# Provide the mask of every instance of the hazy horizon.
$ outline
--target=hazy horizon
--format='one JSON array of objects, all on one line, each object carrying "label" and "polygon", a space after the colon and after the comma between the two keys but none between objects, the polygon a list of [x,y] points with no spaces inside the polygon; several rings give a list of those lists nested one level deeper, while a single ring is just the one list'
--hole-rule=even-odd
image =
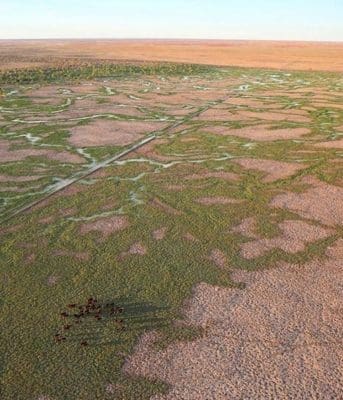
[{"label": "hazy horizon", "polygon": [[342,43],[343,45],[343,40],[317,40],[287,39],[240,39],[230,38],[226,39],[218,38],[185,38],[181,37],[155,38],[148,37],[144,38],[134,37],[121,37],[123,38],[115,37],[55,37],[47,38],[43,37],[23,38],[17,37],[19,38],[0,38],[0,41],[181,41],[188,42],[195,41],[204,42],[208,41],[219,42],[278,42],[307,43]]},{"label": "hazy horizon", "polygon": [[286,3],[280,0],[230,0],[205,0],[201,2],[194,0],[185,1],[121,0],[76,0],[72,1],[62,0],[11,0],[0,3],[0,40],[42,40],[46,39],[59,40],[65,39],[130,40],[242,40],[328,42],[343,42],[343,2],[336,0],[302,0],[300,5],[298,0],[290,0]]}]

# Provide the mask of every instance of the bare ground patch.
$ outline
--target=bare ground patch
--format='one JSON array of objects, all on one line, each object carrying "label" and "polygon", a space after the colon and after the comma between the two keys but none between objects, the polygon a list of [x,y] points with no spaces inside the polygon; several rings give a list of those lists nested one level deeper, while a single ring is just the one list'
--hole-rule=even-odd
[{"label": "bare ground patch", "polygon": [[193,120],[206,121],[242,121],[251,119],[253,118],[249,117],[242,112],[240,112],[234,113],[228,110],[211,108],[211,109],[207,110],[199,115],[198,117],[193,118]]},{"label": "bare ground patch", "polygon": [[265,103],[257,99],[245,97],[240,97],[234,98],[234,97],[225,101],[224,104],[231,105],[246,106],[259,108],[261,107],[262,108],[266,106]]},{"label": "bare ground patch", "polygon": [[94,94],[98,93],[99,86],[99,82],[86,82],[74,85],[69,85],[65,86],[66,89],[73,92],[75,94],[82,94],[80,95],[89,94]]},{"label": "bare ground patch", "polygon": [[306,165],[298,163],[291,163],[272,160],[245,158],[244,158],[233,159],[232,162],[236,163],[246,169],[251,169],[260,171],[265,173],[265,177],[261,180],[266,183],[272,182],[290,177],[300,170],[306,168]]},{"label": "bare ground patch", "polygon": [[330,149],[343,149],[343,137],[342,139],[329,141],[318,143],[314,144],[315,147]]},{"label": "bare ground patch", "polygon": [[233,278],[243,279],[247,285],[243,290],[222,288],[202,283],[195,287],[192,298],[186,305],[185,322],[205,329],[205,335],[191,342],[175,342],[163,350],[155,350],[154,345],[159,336],[156,332],[149,332],[140,337],[133,354],[126,360],[123,370],[128,374],[161,380],[170,385],[168,394],[153,396],[154,400],[203,400],[208,399],[239,400],[243,398],[256,399],[339,399],[342,392],[343,380],[341,365],[343,354],[341,345],[343,322],[339,312],[343,271],[336,258],[325,261],[314,261],[302,266],[282,263],[276,268],[265,271],[233,274]]},{"label": "bare ground patch", "polygon": [[227,258],[225,254],[225,253],[218,249],[213,249],[215,250],[212,250],[208,258],[212,262],[218,267],[224,269],[228,266]]},{"label": "bare ground patch", "polygon": [[198,180],[212,178],[222,179],[228,181],[238,181],[240,180],[240,176],[238,174],[229,172],[221,171],[218,171],[214,172],[210,172],[196,173],[189,175],[185,176],[184,180]]},{"label": "bare ground patch", "polygon": [[157,93],[149,93],[144,95],[140,94],[138,99],[137,97],[136,103],[144,107],[155,107],[157,103],[160,107],[169,106],[175,106],[186,105],[190,106],[199,107],[199,100],[200,102],[200,107],[204,101],[211,100],[215,100],[221,95],[218,93],[211,94],[197,91],[185,90],[184,86],[176,93],[165,94]]},{"label": "bare ground patch", "polygon": [[301,193],[296,193],[288,192],[277,196],[272,200],[271,205],[273,207],[288,209],[302,216],[302,217],[316,220],[326,225],[331,226],[341,225],[343,222],[343,189],[334,185],[330,185],[310,177],[306,177],[302,182],[310,184],[313,186]]},{"label": "bare ground patch", "polygon": [[277,112],[265,112],[245,111],[241,111],[240,114],[242,117],[242,119],[250,119],[255,118],[264,120],[265,121],[285,121],[296,122],[307,123],[312,121],[309,117],[301,115],[293,114],[291,112],[287,113],[280,112],[276,113]]},{"label": "bare ground patch", "polygon": [[27,149],[19,149],[11,150],[11,143],[4,140],[0,140],[0,163],[2,163],[22,160],[28,157],[36,157],[41,156],[56,161],[68,163],[74,163],[76,164],[85,163],[85,159],[79,155],[71,153],[67,151],[63,151],[59,152],[51,150],[45,149],[35,149],[31,148]]},{"label": "bare ground patch", "polygon": [[343,258],[343,239],[341,238],[342,239],[338,239],[332,246],[327,248],[326,254],[328,257],[335,258],[339,260],[342,260]]},{"label": "bare ground patch", "polygon": [[82,192],[87,189],[86,188],[86,187],[87,186],[76,183],[77,184],[70,185],[65,188],[54,195],[58,197],[63,197],[68,196],[66,197],[73,196]]},{"label": "bare ground patch", "polygon": [[157,229],[152,232],[152,235],[155,240],[163,240],[165,237],[167,232],[167,228],[166,227],[162,227],[158,229]]},{"label": "bare ground patch", "polygon": [[28,188],[20,188],[17,186],[12,186],[8,187],[4,186],[2,187],[0,187],[0,192],[9,192],[24,193],[28,191],[32,191],[34,189],[39,189],[40,187],[41,186],[36,186]]},{"label": "bare ground patch", "polygon": [[43,177],[39,175],[34,176],[30,175],[26,176],[20,176],[4,175],[0,175],[0,181],[1,183],[12,182],[29,182],[41,179]]},{"label": "bare ground patch", "polygon": [[65,208],[59,209],[58,214],[63,217],[67,217],[76,214],[77,210],[77,208],[75,207],[71,207],[69,208]]},{"label": "bare ground patch", "polygon": [[197,242],[200,240],[197,238],[189,232],[188,232],[184,234],[183,237],[186,240],[190,242]]},{"label": "bare ground patch", "polygon": [[34,104],[45,104],[56,105],[60,104],[63,98],[67,96],[59,91],[60,87],[55,85],[47,85],[39,88],[30,89],[25,92],[25,95],[30,97],[30,101],[31,99]]},{"label": "bare ground patch", "polygon": [[168,143],[168,140],[159,138],[146,144],[135,151],[134,154],[158,161],[162,162],[175,160],[175,157],[159,154],[156,149],[156,146]]},{"label": "bare ground patch", "polygon": [[5,235],[11,233],[15,233],[21,230],[23,226],[21,224],[19,225],[14,225],[7,227],[0,227],[0,235]]},{"label": "bare ground patch", "polygon": [[85,100],[76,100],[75,103],[70,106],[62,112],[57,113],[52,116],[48,116],[50,121],[70,119],[76,119],[80,118],[91,117],[95,115],[122,115],[132,117],[144,117],[145,114],[138,109],[138,108],[123,104],[98,103],[91,100],[87,99]]},{"label": "bare ground patch", "polygon": [[216,134],[226,136],[233,136],[260,141],[286,140],[293,139],[297,139],[311,132],[308,128],[285,128],[281,129],[279,128],[273,129],[268,125],[257,125],[255,126],[250,126],[239,129],[232,129],[228,127],[222,126],[211,126],[206,128],[206,131]]},{"label": "bare ground patch", "polygon": [[134,255],[145,255],[147,251],[145,246],[142,243],[138,242],[131,245],[128,251],[129,254]]},{"label": "bare ground patch", "polygon": [[32,264],[36,259],[36,254],[34,253],[29,253],[27,254],[26,254],[24,258],[24,262],[27,264]]},{"label": "bare ground patch", "polygon": [[343,104],[335,103],[317,102],[313,102],[312,105],[317,108],[325,108],[329,109],[334,108],[341,110],[343,110]]},{"label": "bare ground patch", "polygon": [[168,108],[164,110],[165,113],[169,115],[177,117],[178,116],[186,116],[191,114],[197,111],[197,108],[195,107],[191,107],[193,108]]},{"label": "bare ground patch", "polygon": [[107,145],[113,145],[124,146],[132,143],[141,138],[146,134],[166,127],[166,123],[155,122],[133,121],[122,121],[100,120],[96,120],[87,125],[78,126],[71,128],[71,136],[68,141],[75,146],[80,147],[87,147]]},{"label": "bare ground patch", "polygon": [[239,225],[232,228],[232,232],[240,234],[249,238],[258,239],[260,238],[258,234],[256,233],[257,231],[257,225],[256,218],[254,217],[250,217],[245,219],[239,224]]},{"label": "bare ground patch", "polygon": [[54,215],[50,215],[50,216],[43,217],[38,220],[38,223],[46,225],[47,224],[48,224],[52,223],[55,219],[56,217]]},{"label": "bare ground patch", "polygon": [[113,216],[113,217],[97,219],[97,220],[91,222],[83,223],[80,228],[81,234],[86,234],[93,231],[101,233],[104,237],[108,237],[110,235],[115,232],[120,231],[128,227],[129,225],[127,218],[123,216]]},{"label": "bare ground patch", "polygon": [[332,230],[325,229],[302,221],[291,220],[287,220],[278,225],[281,232],[279,236],[269,239],[264,238],[241,244],[241,256],[247,259],[251,259],[259,257],[271,250],[276,248],[292,254],[305,250],[307,244],[319,240],[326,238],[334,233]]},{"label": "bare ground patch", "polygon": [[196,202],[203,205],[223,205],[234,204],[238,204],[242,202],[242,200],[239,200],[221,196],[215,196],[211,197],[204,197],[196,199]]},{"label": "bare ground patch", "polygon": [[145,246],[140,242],[136,242],[132,244],[127,251],[121,253],[119,257],[119,260],[123,260],[126,257],[130,255],[135,255],[142,256],[146,254],[147,252],[147,250]]},{"label": "bare ground patch", "polygon": [[291,99],[301,99],[303,96],[299,93],[294,93],[287,91],[282,91],[274,89],[275,90],[264,90],[259,93],[259,97],[260,96],[267,99],[265,100],[270,100],[274,102],[277,102],[281,100],[278,98],[283,98],[283,97]]}]

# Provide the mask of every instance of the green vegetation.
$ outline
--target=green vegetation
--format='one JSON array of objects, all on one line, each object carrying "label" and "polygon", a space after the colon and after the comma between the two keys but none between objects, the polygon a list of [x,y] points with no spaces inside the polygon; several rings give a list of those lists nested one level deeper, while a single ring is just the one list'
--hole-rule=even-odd
[{"label": "green vegetation", "polygon": [[[137,100],[131,103],[146,113],[141,117],[114,115],[133,124],[138,121],[160,121],[160,117],[192,105],[191,112],[170,118],[149,151],[135,152],[44,202],[30,211],[14,218],[1,226],[0,267],[2,290],[0,322],[3,329],[0,337],[1,361],[0,381],[3,400],[108,400],[115,398],[126,400],[145,400],[168,389],[165,383],[124,375],[121,368],[141,335],[154,329],[162,335],[156,345],[161,349],[177,340],[191,340],[204,333],[198,328],[174,324],[183,318],[183,307],[194,286],[201,282],[219,286],[236,287],[229,275],[236,269],[253,270],[271,268],[281,261],[302,264],[314,258],[324,258],[327,247],[343,234],[339,227],[329,238],[308,244],[304,251],[291,254],[277,248],[254,259],[245,259],[240,252],[241,244],[254,240],[232,230],[245,219],[255,216],[258,236],[268,239],[280,234],[279,224],[286,220],[301,220],[316,224],[287,209],[270,207],[275,195],[286,192],[303,193],[308,187],[301,179],[310,175],[330,184],[339,185],[341,177],[338,163],[339,149],[317,148],[314,144],[333,139],[343,121],[343,113],[331,109],[310,111],[312,122],[304,124],[273,123],[274,127],[308,126],[310,133],[297,140],[256,141],[252,139],[212,134],[211,128],[217,125],[229,128],[265,124],[264,120],[226,122],[197,120],[193,113],[211,105],[227,106],[228,115],[254,107],[230,104],[230,98],[252,98],[262,102],[261,110],[268,107],[263,91],[292,90],[303,86],[310,89],[323,86],[335,89],[341,84],[338,76],[326,74],[277,74],[282,83],[272,81],[275,73],[234,69],[212,74],[215,68],[166,64],[144,66],[100,65],[5,73],[0,76],[1,83],[12,84],[61,82],[66,87],[69,80],[124,76],[126,82],[110,81],[114,91],[103,100],[106,91],[97,80],[91,98],[86,91],[68,93],[62,98],[71,98],[70,105],[61,111],[58,106],[34,104],[35,97],[26,95],[27,86],[20,87],[19,93],[5,97],[1,105],[6,122],[0,132],[0,140],[18,150],[41,150],[60,151],[84,157],[85,163],[68,163],[41,155],[0,163],[0,176],[11,176],[9,182],[1,183],[4,213],[41,196],[38,192],[59,179],[66,178],[127,148],[119,145],[76,148],[69,143],[70,128],[80,124],[85,127],[94,120],[93,115],[72,119],[62,113],[70,111],[98,113],[89,99],[94,99],[94,105],[118,105],[136,91],[132,87],[137,84]],[[91,296],[104,303],[113,303],[123,308],[124,331],[108,318],[97,320],[89,318],[67,328],[66,341],[56,342],[55,337],[64,322],[60,314],[68,304],[80,304]],[[304,168],[285,178],[265,183],[265,172],[244,168],[231,161],[239,157],[262,159],[304,164]],[[311,96],[295,105],[290,95],[274,98],[272,104],[282,109],[301,109],[312,104]],[[207,197],[237,200],[231,204],[204,205],[196,200]],[[209,256],[217,248],[227,259],[224,267],[217,266]],[[162,91],[166,93],[166,102],[157,105],[149,103],[150,97]],[[166,82],[156,77],[156,84],[145,80],[144,76],[161,75],[180,77]],[[181,97],[168,104],[168,97],[180,91],[192,93],[186,100]],[[239,178],[204,177],[208,173],[232,173]],[[119,229],[110,218],[123,217],[127,225]],[[211,90],[198,91],[195,87],[206,79]],[[33,181],[14,181],[30,175],[40,177]],[[100,221],[106,222],[99,229],[88,225]],[[241,89],[241,84],[246,81],[250,88]],[[155,232],[162,229],[164,233],[160,238]],[[18,192],[5,190],[9,187],[16,187]],[[190,74],[188,81],[181,77]],[[140,91],[145,83],[147,91]],[[335,93],[334,100],[341,101]]]},{"label": "green vegetation", "polygon": [[123,64],[95,63],[76,66],[69,66],[53,67],[38,69],[21,69],[5,71],[0,73],[0,84],[7,85],[27,84],[38,83],[50,83],[89,79],[115,77],[125,77],[135,75],[160,75],[175,76],[201,74],[215,71],[215,68],[211,67],[194,64],[177,64],[171,63],[151,64],[129,65]]}]

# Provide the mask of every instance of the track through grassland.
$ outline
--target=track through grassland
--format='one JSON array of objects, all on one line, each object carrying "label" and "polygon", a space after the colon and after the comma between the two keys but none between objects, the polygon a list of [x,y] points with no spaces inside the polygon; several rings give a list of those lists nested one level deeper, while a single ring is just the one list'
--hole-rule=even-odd
[{"label": "track through grassland", "polygon": [[[342,295],[342,189],[343,80],[340,74],[283,72],[237,69],[210,69],[191,73],[122,74],[116,77],[3,86],[3,96],[0,101],[0,218],[35,201],[35,206],[0,225],[1,323],[1,387],[3,400],[186,399],[267,399],[284,398],[339,399],[343,382],[341,367],[342,320],[338,304]],[[50,193],[73,176],[79,180],[54,194]]]}]

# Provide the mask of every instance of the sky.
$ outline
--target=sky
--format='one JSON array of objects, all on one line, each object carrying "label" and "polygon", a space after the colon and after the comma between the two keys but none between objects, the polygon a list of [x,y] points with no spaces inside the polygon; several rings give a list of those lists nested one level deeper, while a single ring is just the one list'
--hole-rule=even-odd
[{"label": "sky", "polygon": [[96,0],[0,0],[0,39],[67,38],[175,38],[222,39],[283,40],[335,41],[343,41],[343,0]]}]

